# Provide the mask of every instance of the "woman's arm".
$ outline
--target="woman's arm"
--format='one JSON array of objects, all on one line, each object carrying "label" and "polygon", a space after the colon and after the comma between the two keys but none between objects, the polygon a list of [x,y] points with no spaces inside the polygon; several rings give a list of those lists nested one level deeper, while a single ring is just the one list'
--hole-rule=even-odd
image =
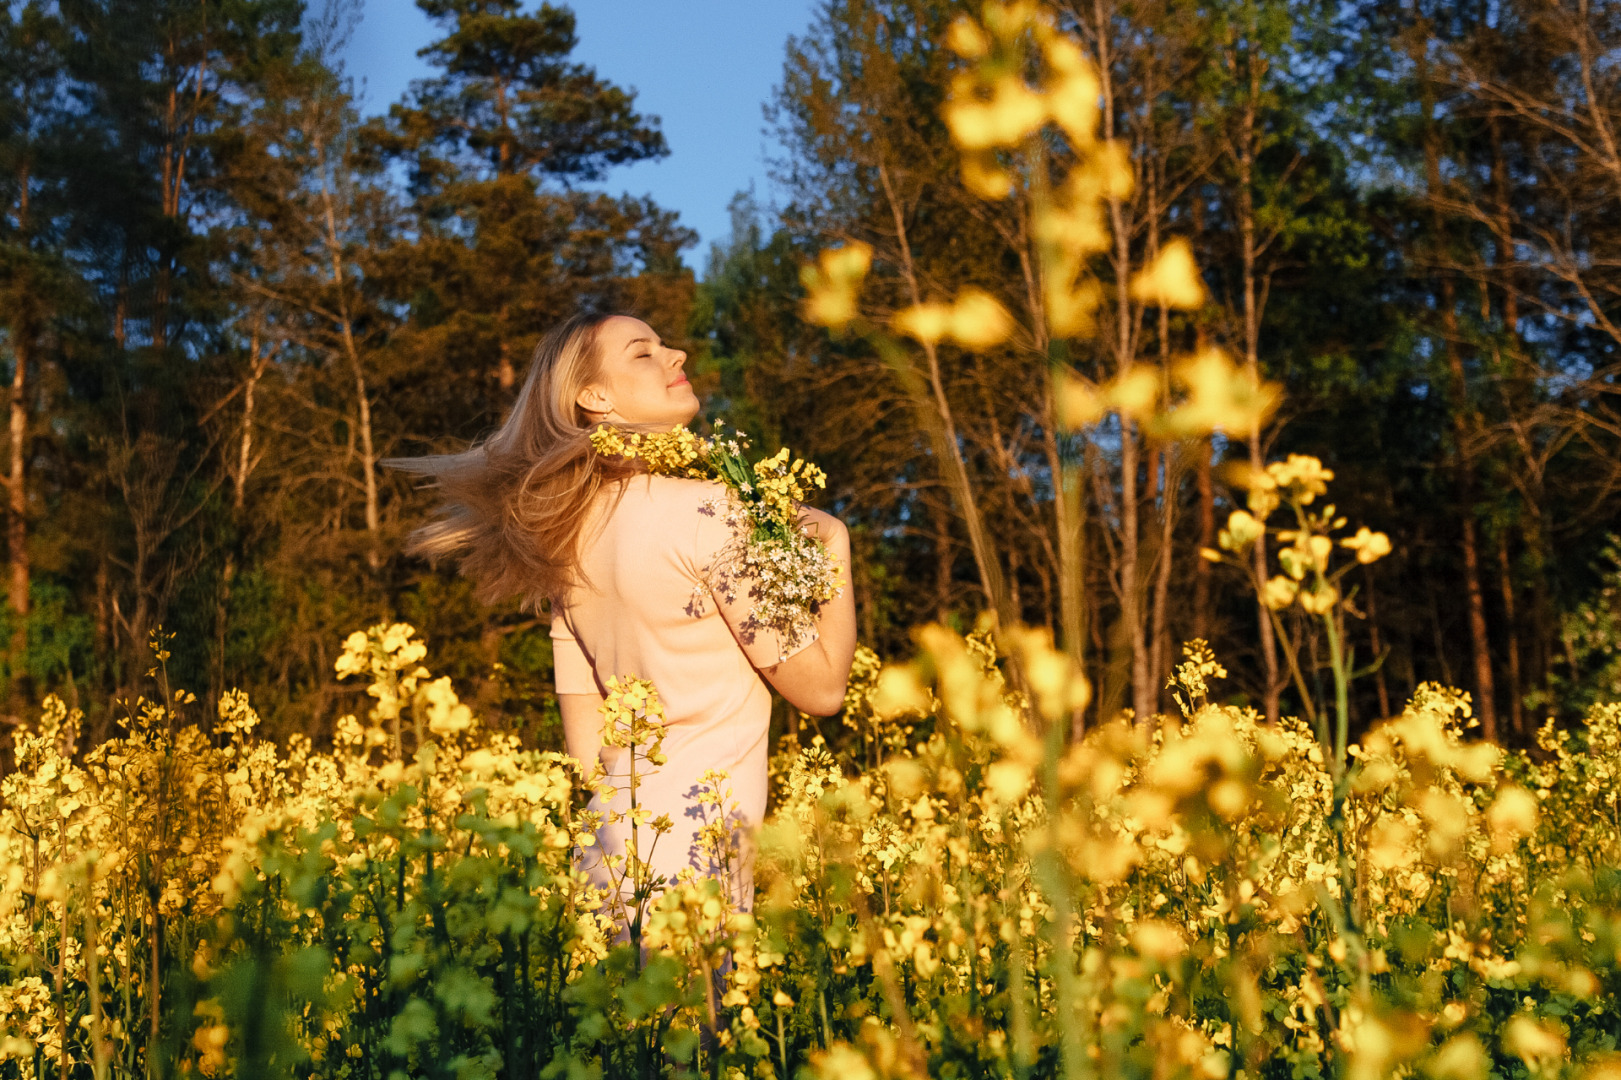
[{"label": "woman's arm", "polygon": [[823,541],[840,566],[841,595],[820,605],[817,620],[818,639],[780,663],[760,670],[766,679],[791,704],[805,713],[821,716],[833,715],[841,708],[856,645],[856,623],[849,534],[846,526],[831,514],[803,507],[798,518],[803,531]]},{"label": "woman's arm", "polygon": [[596,767],[602,745],[602,717],[599,710],[604,698],[598,693],[560,693],[557,695],[563,726],[566,751],[579,763],[583,775],[588,777]]}]

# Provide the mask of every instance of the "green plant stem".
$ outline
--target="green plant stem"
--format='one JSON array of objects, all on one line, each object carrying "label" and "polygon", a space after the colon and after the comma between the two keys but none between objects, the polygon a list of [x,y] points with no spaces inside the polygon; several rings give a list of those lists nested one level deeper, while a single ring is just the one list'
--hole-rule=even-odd
[{"label": "green plant stem", "polygon": [[792,1075],[788,1067],[787,1048],[782,1012],[780,1007],[775,1009],[778,1040],[779,1059],[782,1069],[782,1076],[786,1078]]},{"label": "green plant stem", "polygon": [[[1330,611],[1322,616],[1330,651],[1330,662],[1335,682],[1335,724],[1333,754],[1334,779],[1337,787],[1346,770],[1348,746],[1349,709],[1348,698],[1349,678],[1348,663],[1343,651],[1341,637],[1334,612]],[[1327,587],[1319,571],[1320,587]]]},{"label": "green plant stem", "polygon": [[1090,1025],[1083,1020],[1086,1010],[1079,1008],[1081,997],[1075,968],[1076,962],[1073,903],[1067,866],[1057,842],[1056,830],[1062,810],[1059,765],[1065,749],[1066,728],[1053,724],[1048,726],[1042,776],[1050,838],[1037,856],[1035,866],[1055,916],[1049,925],[1064,1077],[1068,1080],[1089,1080],[1092,1074],[1089,1050]]}]

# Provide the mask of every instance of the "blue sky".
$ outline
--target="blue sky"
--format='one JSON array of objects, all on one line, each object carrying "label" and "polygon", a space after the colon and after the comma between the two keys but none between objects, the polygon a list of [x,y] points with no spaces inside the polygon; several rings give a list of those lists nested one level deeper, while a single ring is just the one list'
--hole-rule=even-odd
[{"label": "blue sky", "polygon": [[[687,264],[701,268],[711,243],[723,239],[730,229],[726,206],[734,194],[753,183],[760,202],[769,205],[773,194],[763,159],[776,151],[766,135],[762,107],[780,81],[785,42],[790,35],[803,33],[813,17],[814,0],[575,0],[579,43],[573,58],[596,68],[599,75],[636,92],[639,110],[659,117],[671,152],[666,159],[617,168],[604,185],[609,191],[651,196],[701,235],[699,245],[686,253]],[[414,53],[434,38],[434,26],[411,0],[365,0],[363,17],[343,55],[348,74],[356,78],[366,112],[382,112],[403,93],[412,79],[433,73]]]}]

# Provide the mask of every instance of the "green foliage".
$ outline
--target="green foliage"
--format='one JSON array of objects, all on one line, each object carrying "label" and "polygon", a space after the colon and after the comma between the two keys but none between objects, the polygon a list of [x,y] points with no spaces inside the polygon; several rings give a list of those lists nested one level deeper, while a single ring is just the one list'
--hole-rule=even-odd
[{"label": "green foliage", "polygon": [[[72,699],[78,697],[80,681],[95,679],[100,659],[95,650],[94,622],[91,616],[73,609],[75,597],[66,585],[47,579],[35,579],[31,584],[29,613],[25,621],[26,650],[22,672],[41,691],[61,693]],[[15,612],[8,606],[0,609],[0,640],[11,640],[16,622]],[[15,677],[8,669],[7,678]]]},{"label": "green foliage", "polygon": [[1559,698],[1585,710],[1595,704],[1621,702],[1621,540],[1613,536],[1602,551],[1597,568],[1598,588],[1564,617],[1561,633],[1567,667],[1552,679],[1553,691]]}]

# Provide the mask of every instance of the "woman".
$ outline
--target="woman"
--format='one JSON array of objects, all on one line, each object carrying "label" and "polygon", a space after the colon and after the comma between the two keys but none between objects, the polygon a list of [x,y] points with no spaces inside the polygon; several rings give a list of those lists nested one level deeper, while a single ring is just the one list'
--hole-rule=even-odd
[{"label": "woman", "polygon": [[[665,765],[651,770],[638,759],[636,802],[654,818],[667,814],[674,828],[654,842],[646,825],[639,829],[640,856],[670,882],[685,868],[707,877],[721,870],[705,853],[698,833],[712,809],[696,802],[702,776],[713,769],[728,772],[739,842],[727,878],[740,908],[752,903],[752,848],[747,834],[765,812],[770,686],[804,712],[827,716],[839,709],[856,642],[848,531],[835,517],[804,507],[800,526],[824,542],[841,567],[842,593],[819,608],[815,635],[785,642],[748,626],[749,588],[709,588],[719,555],[733,538],[716,504],[726,496],[719,483],[647,474],[633,462],[595,455],[588,434],[602,423],[640,430],[668,430],[694,419],[700,406],[682,367],[687,359],[638,318],[616,315],[572,317],[541,340],[511,415],[489,439],[465,453],[409,460],[403,466],[435,478],[446,501],[440,519],[416,532],[412,552],[457,555],[488,603],[518,595],[529,608],[551,602],[556,682],[568,751],[588,771],[599,760],[617,792],[611,800],[593,799],[596,811],[629,809],[628,750],[603,744],[600,707],[608,681],[622,675],[651,680],[666,711]],[[629,822],[601,827],[596,850],[582,864],[606,888],[613,883],[601,856],[625,853]]]}]

